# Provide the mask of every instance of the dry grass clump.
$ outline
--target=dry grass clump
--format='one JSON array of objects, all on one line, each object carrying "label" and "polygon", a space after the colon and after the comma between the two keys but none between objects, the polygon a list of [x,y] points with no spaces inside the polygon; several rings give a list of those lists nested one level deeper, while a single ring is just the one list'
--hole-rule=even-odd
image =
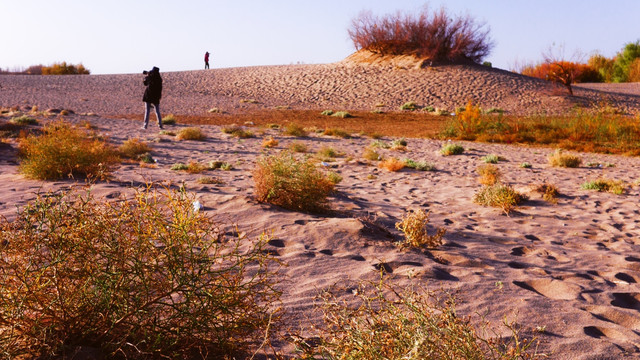
[{"label": "dry grass clump", "polygon": [[209,184],[224,184],[224,180],[223,182],[221,179],[209,176],[205,176],[198,178],[196,181],[200,184],[206,185]]},{"label": "dry grass clump", "polygon": [[365,148],[362,155],[364,159],[366,159],[372,161],[377,161],[382,160],[382,156],[376,151],[371,147],[370,146]]},{"label": "dry grass clump", "polygon": [[580,166],[583,160],[579,156],[567,154],[558,148],[556,151],[549,155],[549,164],[554,167],[558,167],[575,168]]},{"label": "dry grass clump", "polygon": [[275,155],[260,158],[257,162],[253,175],[256,199],[260,202],[266,202],[292,210],[313,212],[327,210],[327,196],[334,191],[335,183],[326,175],[316,168],[315,164],[309,160],[298,160],[291,153],[282,152]]},{"label": "dry grass clump", "polygon": [[400,106],[400,110],[414,111],[418,109],[418,105],[414,102],[413,101],[409,101]]},{"label": "dry grass clump", "polygon": [[140,159],[142,155],[149,153],[152,149],[148,144],[138,138],[130,138],[123,143],[118,149],[119,152],[122,157],[130,159]]},{"label": "dry grass clump", "polygon": [[44,126],[42,135],[30,135],[19,140],[19,151],[21,159],[20,170],[26,177],[43,180],[55,180],[70,177],[77,177],[103,179],[107,179],[119,160],[116,150],[104,140],[62,121]]},{"label": "dry grass clump", "polygon": [[542,195],[543,200],[555,204],[559,201],[557,199],[560,194],[556,186],[552,184],[547,183],[543,183],[536,186],[534,186],[534,191]]},{"label": "dry grass clump", "polygon": [[393,157],[382,160],[379,164],[379,167],[387,170],[392,172],[396,172],[406,167],[406,162]]},{"label": "dry grass clump", "polygon": [[213,160],[215,161],[210,161],[207,166],[207,170],[214,170],[219,169],[224,171],[228,171],[233,169],[233,165],[230,163],[223,161],[217,160]]},{"label": "dry grass clump", "polygon": [[345,111],[338,111],[332,114],[331,115],[331,116],[341,118],[349,118],[354,116]]},{"label": "dry grass clump", "polygon": [[308,136],[308,134],[306,130],[301,126],[297,124],[287,124],[284,130],[284,134],[291,136],[300,137],[304,137]]},{"label": "dry grass clump", "polygon": [[404,214],[400,222],[395,223],[395,227],[404,234],[405,239],[400,246],[403,247],[420,248],[425,247],[434,248],[442,244],[442,239],[446,232],[446,229],[441,228],[437,230],[436,234],[430,236],[427,232],[427,226],[429,222],[429,213],[425,213],[421,208]]},{"label": "dry grass clump", "polygon": [[391,150],[400,151],[406,151],[407,142],[404,137],[400,139],[395,139],[391,141],[390,148]]},{"label": "dry grass clump", "polygon": [[200,128],[192,127],[187,127],[189,128],[184,128],[180,130],[176,136],[177,141],[178,140],[190,140],[201,141],[206,139],[206,135],[202,132]]},{"label": "dry grass clump", "polygon": [[448,143],[444,145],[441,147],[440,152],[443,156],[457,155],[461,154],[464,152],[464,148],[460,145],[458,144]]},{"label": "dry grass clump", "polygon": [[257,347],[278,317],[274,310],[280,295],[275,288],[275,259],[263,249],[269,239],[265,235],[255,240],[240,236],[227,236],[226,226],[216,223],[203,212],[194,210],[192,195],[182,192],[149,188],[137,192],[133,197],[110,201],[95,198],[89,191],[42,195],[27,205],[14,222],[0,220],[0,241],[3,255],[0,260],[0,348],[6,358],[72,358],[78,347],[89,347],[101,354],[96,358],[191,358],[212,354],[232,358]]},{"label": "dry grass clump", "polygon": [[293,152],[300,153],[305,153],[308,151],[308,147],[305,143],[297,141],[293,141],[289,146],[289,150]]},{"label": "dry grass clump", "polygon": [[497,154],[490,154],[481,158],[482,161],[489,164],[496,164],[500,161],[504,161],[505,159],[504,157],[496,155]]},{"label": "dry grass clump", "polygon": [[272,137],[268,137],[264,139],[263,138],[262,147],[265,148],[272,148],[278,146],[279,143],[280,142]]},{"label": "dry grass clump", "polygon": [[329,136],[339,137],[345,139],[351,138],[351,134],[348,132],[342,129],[336,128],[326,128],[323,132],[324,135]]},{"label": "dry grass clump", "polygon": [[343,155],[345,154],[337,150],[332,147],[328,146],[329,147],[323,147],[317,151],[316,155],[323,161],[332,161],[337,157],[345,156]]},{"label": "dry grass clump", "polygon": [[483,185],[488,185],[486,186],[497,184],[500,180],[502,175],[499,169],[495,165],[489,164],[485,164],[478,166],[477,171],[479,175],[479,182]]},{"label": "dry grass clump", "polygon": [[603,178],[592,181],[589,181],[582,184],[580,188],[587,190],[596,190],[600,192],[608,192],[619,195],[623,194],[626,190],[626,185],[623,181]]},{"label": "dry grass clump", "polygon": [[406,158],[402,160],[404,161],[406,167],[421,171],[431,171],[435,170],[435,165],[432,164],[425,161],[417,161],[410,159]]},{"label": "dry grass clump", "polygon": [[162,118],[162,120],[161,120],[163,125],[175,125],[177,122],[176,118],[174,114],[170,114]]},{"label": "dry grass clump", "polygon": [[254,136],[254,135],[251,131],[245,130],[243,128],[236,125],[229,125],[231,126],[224,127],[222,128],[222,132],[226,134],[228,134],[238,138],[250,138]]},{"label": "dry grass clump", "polygon": [[528,199],[526,195],[520,193],[514,190],[510,185],[504,184],[498,182],[492,185],[485,186],[478,192],[474,196],[473,201],[481,205],[501,208],[506,214],[510,213],[515,207]]},{"label": "dry grass clump", "polygon": [[[360,283],[352,290],[333,287],[321,293],[317,306],[323,314],[323,323],[318,330],[320,342],[317,347],[310,346],[304,339],[298,342],[299,348],[303,349],[305,359],[397,359],[412,360],[435,359],[493,359],[508,360],[535,359],[539,358],[532,346],[537,342],[526,339],[521,339],[515,324],[504,322],[511,335],[503,338],[486,338],[481,335],[498,332],[487,328],[487,323],[481,318],[479,322],[467,316],[463,316],[457,311],[455,298],[425,290],[401,289],[385,284],[382,280],[378,283]],[[357,301],[347,301],[341,296],[347,292],[355,294]],[[483,325],[475,327],[478,322]]]}]

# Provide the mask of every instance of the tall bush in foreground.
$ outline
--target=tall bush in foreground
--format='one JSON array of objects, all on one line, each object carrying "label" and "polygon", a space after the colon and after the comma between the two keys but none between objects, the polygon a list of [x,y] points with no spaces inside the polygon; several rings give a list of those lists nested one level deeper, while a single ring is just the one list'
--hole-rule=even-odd
[{"label": "tall bush in foreground", "polygon": [[532,346],[536,342],[520,338],[514,323],[504,322],[511,334],[503,338],[488,338],[492,331],[483,320],[480,326],[475,326],[470,317],[461,315],[457,312],[455,298],[425,290],[401,289],[395,288],[381,282],[376,284],[361,283],[347,292],[355,294],[357,301],[346,301],[339,297],[347,291],[343,289],[332,288],[322,293],[317,306],[324,314],[324,323],[319,329],[320,345],[314,348],[301,340],[298,347],[304,350],[306,358],[339,359],[376,359],[405,360],[441,359],[535,359],[539,357]]},{"label": "tall bush in foreground", "polygon": [[227,236],[224,228],[202,213],[194,210],[192,197],[180,192],[148,189],[137,192],[134,197],[109,202],[94,198],[91,194],[74,191],[64,194],[49,194],[39,197],[24,208],[14,222],[0,222],[0,345],[3,357],[62,358],[79,346],[98,348],[106,358],[183,358],[227,355],[250,348],[263,338],[271,322],[276,321],[272,307],[280,294],[274,290],[273,259],[263,251],[264,237],[253,242],[242,236]]},{"label": "tall bush in foreground", "polygon": [[443,8],[436,11],[431,11],[425,6],[422,10],[416,13],[399,13],[378,17],[374,16],[369,12],[363,12],[353,19],[348,33],[357,50],[364,49],[375,53],[395,55],[411,54],[437,61],[472,61],[476,63],[481,63],[483,58],[488,56],[494,45],[489,36],[489,29],[469,16],[452,16]]},{"label": "tall bush in foreground", "polygon": [[104,179],[108,178],[118,160],[117,150],[100,138],[96,136],[65,122],[57,122],[43,127],[43,135],[30,135],[20,141],[19,148],[21,159],[20,170],[26,177],[42,180],[55,180],[70,177],[80,177]]},{"label": "tall bush in foreground", "polygon": [[265,202],[284,207],[288,209],[300,211],[322,211],[327,209],[327,196],[334,190],[335,184],[328,176],[316,168],[315,164],[309,160],[298,160],[291,153],[283,152],[275,155],[261,158],[257,161],[256,168],[253,172],[256,199],[260,202]]}]

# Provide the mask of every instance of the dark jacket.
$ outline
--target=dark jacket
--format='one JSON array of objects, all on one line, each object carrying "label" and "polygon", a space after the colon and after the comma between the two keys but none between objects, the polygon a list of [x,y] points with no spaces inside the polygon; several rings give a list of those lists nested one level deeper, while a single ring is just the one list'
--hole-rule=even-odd
[{"label": "dark jacket", "polygon": [[143,83],[147,86],[143,97],[143,101],[154,104],[159,104],[161,98],[162,92],[162,79],[159,73],[159,69],[157,67],[153,67],[153,68],[145,77]]}]

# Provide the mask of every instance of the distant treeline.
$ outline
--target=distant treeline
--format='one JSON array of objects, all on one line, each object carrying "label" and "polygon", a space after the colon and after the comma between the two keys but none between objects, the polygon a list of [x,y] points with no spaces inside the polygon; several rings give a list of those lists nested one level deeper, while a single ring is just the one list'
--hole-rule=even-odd
[{"label": "distant treeline", "polygon": [[67,64],[65,61],[60,63],[55,63],[49,66],[39,65],[32,65],[25,69],[17,69],[11,70],[7,69],[5,70],[0,68],[0,74],[11,74],[34,75],[87,75],[91,72],[81,64],[75,65],[71,64]]},{"label": "distant treeline", "polygon": [[628,82],[640,82],[640,39],[639,41],[627,43],[613,58],[608,58],[600,54],[595,54],[590,57],[586,63],[579,62],[545,56],[545,60],[537,64],[524,66],[519,72],[524,75],[536,77],[544,79],[553,80],[561,75],[570,76],[569,82],[577,83],[584,82],[611,82],[615,83]]}]

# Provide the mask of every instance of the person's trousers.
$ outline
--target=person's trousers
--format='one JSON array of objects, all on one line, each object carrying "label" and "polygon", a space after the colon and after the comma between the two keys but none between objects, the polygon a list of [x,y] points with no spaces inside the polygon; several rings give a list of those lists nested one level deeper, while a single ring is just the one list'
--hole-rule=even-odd
[{"label": "person's trousers", "polygon": [[147,102],[146,103],[144,119],[144,127],[145,129],[148,125],[151,108],[152,104],[153,105],[157,119],[159,128],[162,128],[162,120],[159,108],[159,104],[154,104]]}]

